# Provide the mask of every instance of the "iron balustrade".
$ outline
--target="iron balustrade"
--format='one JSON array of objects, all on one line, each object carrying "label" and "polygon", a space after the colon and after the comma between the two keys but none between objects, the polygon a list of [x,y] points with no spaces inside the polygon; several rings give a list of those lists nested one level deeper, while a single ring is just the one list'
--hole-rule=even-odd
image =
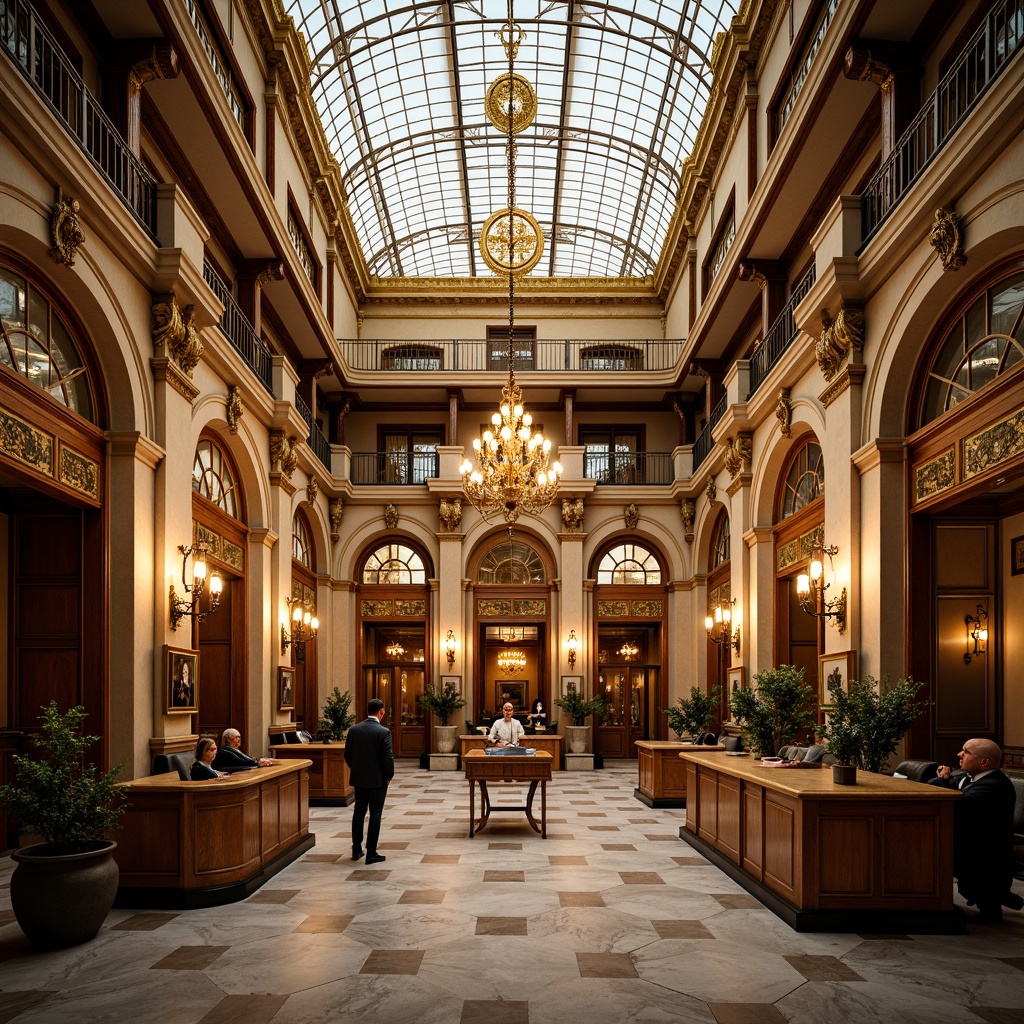
[{"label": "iron balustrade", "polygon": [[802,90],[838,6],[838,0],[828,0],[811,37],[805,53],[793,74],[790,86],[776,114],[776,138],[781,132],[791,113]]},{"label": "iron balustrade", "polygon": [[721,419],[726,410],[728,402],[728,395],[724,394],[713,409],[707,422],[693,445],[692,454],[692,466],[691,475],[695,474],[698,468],[713,448],[715,443],[712,436],[713,429]]},{"label": "iron balustrade", "polygon": [[584,456],[584,477],[595,480],[598,484],[615,485],[662,485],[673,483],[673,467],[671,453],[643,452],[586,452]]},{"label": "iron balustrade", "polygon": [[793,312],[796,306],[801,302],[815,282],[816,269],[813,263],[810,268],[794,289],[789,300],[774,322],[761,343],[751,356],[749,368],[750,377],[747,398],[751,397],[799,333],[794,321]]},{"label": "iron balustrade", "polygon": [[294,404],[306,424],[308,432],[306,442],[314,454],[327,469],[331,471],[331,452],[329,443],[318,425],[313,418],[312,412],[301,396],[297,392],[294,397]]},{"label": "iron balustrade", "polygon": [[434,450],[352,453],[350,475],[353,484],[370,485],[423,485],[428,479],[438,477],[439,467],[438,454]]},{"label": "iron balustrade", "polygon": [[59,44],[25,0],[0,0],[0,43],[99,172],[152,239],[156,242],[156,183],[107,116],[78,73],[65,56]]},{"label": "iron balustrade", "polygon": [[272,364],[271,355],[235,301],[228,286],[220,277],[208,259],[204,261],[204,278],[225,308],[219,327],[235,349],[256,375],[266,390],[273,395]]},{"label": "iron balustrade", "polygon": [[886,160],[868,183],[862,196],[863,248],[963,122],[971,110],[1007,66],[1020,47],[1024,34],[1024,0],[1001,0],[992,7],[964,50],[933,92]]}]

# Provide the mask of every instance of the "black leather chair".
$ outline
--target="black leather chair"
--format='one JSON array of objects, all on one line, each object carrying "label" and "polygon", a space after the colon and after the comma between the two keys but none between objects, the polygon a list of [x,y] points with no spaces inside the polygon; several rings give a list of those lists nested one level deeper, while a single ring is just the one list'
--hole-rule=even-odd
[{"label": "black leather chair", "polygon": [[912,781],[927,782],[937,777],[938,762],[920,759],[902,760],[896,767],[894,774],[904,776]]},{"label": "black leather chair", "polygon": [[182,753],[159,754],[154,757],[153,768],[153,774],[165,774],[176,770],[180,779],[184,781],[190,781],[190,769],[195,760],[194,752],[187,751]]}]

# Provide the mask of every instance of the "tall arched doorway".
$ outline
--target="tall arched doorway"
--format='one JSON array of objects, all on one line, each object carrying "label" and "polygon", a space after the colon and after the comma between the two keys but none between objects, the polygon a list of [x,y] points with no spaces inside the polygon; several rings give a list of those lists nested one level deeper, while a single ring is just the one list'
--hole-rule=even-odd
[{"label": "tall arched doorway", "polygon": [[730,719],[728,673],[734,648],[731,642],[734,606],[731,590],[731,533],[729,515],[722,509],[716,519],[709,556],[706,617],[712,621],[712,627],[707,632],[707,691],[710,695],[714,686],[721,686],[721,695],[719,701],[719,721],[724,722]]},{"label": "tall arched doorway", "polygon": [[[311,532],[305,513],[298,509],[293,516],[292,529],[292,554],[290,592],[290,612],[297,607],[317,618],[316,564]],[[317,682],[317,639],[305,643],[292,642],[290,646],[291,663],[295,671],[293,720],[312,734],[317,732],[320,714],[320,706]],[[290,622],[287,628],[292,631]]]}]

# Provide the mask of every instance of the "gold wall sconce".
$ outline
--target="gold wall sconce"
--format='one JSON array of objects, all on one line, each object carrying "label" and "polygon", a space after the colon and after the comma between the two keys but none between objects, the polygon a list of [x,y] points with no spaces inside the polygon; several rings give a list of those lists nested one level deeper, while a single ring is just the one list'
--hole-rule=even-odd
[{"label": "gold wall sconce", "polygon": [[736,603],[736,598],[729,601],[720,601],[705,619],[706,632],[709,639],[717,645],[730,645],[738,654],[740,650],[740,631],[738,622],[734,630],[732,625],[733,619],[733,608]]},{"label": "gold wall sconce", "polygon": [[[178,550],[182,557],[182,583],[186,597],[179,598],[172,582],[169,592],[171,629],[176,631],[180,620],[185,617],[191,617],[199,623],[218,608],[224,582],[216,571],[208,576],[206,557],[209,551],[209,546],[203,542],[195,545],[179,545]],[[197,607],[208,588],[210,599],[207,610],[200,612]],[[190,554],[193,558],[192,584],[187,583],[187,564]]]},{"label": "gold wall sconce", "polygon": [[569,636],[567,640],[567,658],[570,668],[574,668],[577,657],[578,641],[574,630],[570,630]]},{"label": "gold wall sconce", "polygon": [[797,578],[797,596],[804,611],[811,616],[826,619],[834,619],[839,633],[844,633],[846,627],[847,589],[843,587],[840,594],[830,600],[826,600],[825,593],[830,587],[832,582],[823,582],[823,557],[828,556],[832,574],[834,578],[833,556],[838,552],[838,547],[834,545],[826,547],[816,541],[812,548],[812,555],[808,573],[799,574]]},{"label": "gold wall sconce", "polygon": [[455,664],[457,643],[453,630],[448,629],[445,644],[445,648],[446,658],[449,669]]},{"label": "gold wall sconce", "polygon": [[964,617],[967,631],[967,647],[964,657],[965,664],[970,664],[973,658],[986,653],[989,634],[987,610],[979,604],[975,615],[968,614]]},{"label": "gold wall sconce", "polygon": [[303,648],[308,643],[315,639],[319,628],[319,620],[309,609],[305,608],[300,599],[288,599],[292,629],[290,635],[284,623],[281,627],[281,654],[284,655],[291,644],[295,644],[297,650]]}]

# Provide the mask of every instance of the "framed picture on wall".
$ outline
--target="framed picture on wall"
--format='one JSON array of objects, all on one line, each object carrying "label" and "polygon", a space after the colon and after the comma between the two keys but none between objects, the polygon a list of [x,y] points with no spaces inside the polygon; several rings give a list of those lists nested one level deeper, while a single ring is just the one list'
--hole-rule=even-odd
[{"label": "framed picture on wall", "polygon": [[457,675],[443,675],[439,678],[442,691],[446,689],[450,685],[456,694],[461,694],[461,676]]},{"label": "framed picture on wall", "polygon": [[745,688],[745,666],[736,666],[728,668],[728,684],[727,689],[729,695],[741,689]]},{"label": "framed picture on wall", "polygon": [[199,655],[198,651],[180,649],[165,645],[164,652],[166,707],[167,713],[195,713],[198,708],[198,665]]},{"label": "framed picture on wall", "polygon": [[295,669],[289,666],[278,666],[278,711],[288,711],[294,709]]},{"label": "framed picture on wall", "polygon": [[499,714],[504,703],[511,702],[515,710],[521,710],[525,708],[525,694],[527,690],[528,680],[496,680],[495,685],[495,698],[496,708]]},{"label": "framed picture on wall", "polygon": [[851,650],[819,656],[819,706],[826,707],[830,702],[829,687],[834,684],[838,684],[844,691],[848,691],[850,679],[854,678],[856,667],[856,652]]},{"label": "framed picture on wall", "polygon": [[577,693],[582,694],[582,676],[574,675],[563,675],[561,678],[561,695],[563,698],[570,693]]},{"label": "framed picture on wall", "polygon": [[1012,576],[1024,574],[1024,535],[1011,539],[1010,543],[1011,559],[1010,570]]}]

